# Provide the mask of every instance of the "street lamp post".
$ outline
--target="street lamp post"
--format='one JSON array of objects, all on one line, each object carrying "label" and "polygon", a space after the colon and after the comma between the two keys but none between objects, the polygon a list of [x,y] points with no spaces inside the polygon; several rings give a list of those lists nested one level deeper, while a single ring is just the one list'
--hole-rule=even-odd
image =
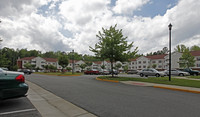
[{"label": "street lamp post", "polygon": [[74,50],[72,50],[72,74],[74,74]]},{"label": "street lamp post", "polygon": [[169,81],[171,81],[171,36],[172,24],[171,23],[168,25],[169,29]]}]

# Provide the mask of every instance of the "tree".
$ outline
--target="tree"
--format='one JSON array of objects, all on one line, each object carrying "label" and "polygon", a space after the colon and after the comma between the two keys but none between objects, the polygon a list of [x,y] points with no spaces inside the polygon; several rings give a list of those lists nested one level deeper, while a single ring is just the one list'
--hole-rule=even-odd
[{"label": "tree", "polygon": [[195,45],[191,47],[190,50],[191,51],[195,51],[200,50],[200,47],[196,45]]},{"label": "tree", "polygon": [[73,69],[70,67],[66,67],[67,72],[68,71],[71,71]]},{"label": "tree", "polygon": [[105,69],[105,65],[101,65],[101,68],[104,69]]},{"label": "tree", "polygon": [[27,64],[24,64],[24,67],[27,69],[31,69],[32,67],[33,66],[29,63],[25,63]]},{"label": "tree", "polygon": [[195,61],[194,56],[192,56],[189,50],[189,48],[185,49],[181,58],[180,57],[180,62],[179,63],[180,67],[185,68],[194,67],[195,65],[194,66]]},{"label": "tree", "polygon": [[67,66],[69,63],[68,57],[65,55],[60,55],[59,59],[58,60],[59,65],[63,66],[62,67],[62,72],[64,72],[64,70]]},{"label": "tree", "polygon": [[153,64],[152,67],[153,68],[155,69],[157,66],[156,64]]},{"label": "tree", "polygon": [[123,66],[124,72],[127,72],[128,70],[128,65],[124,65],[126,66]]},{"label": "tree", "polygon": [[130,56],[132,56],[137,53],[137,46],[133,52],[131,52],[131,48],[133,47],[133,42],[129,44],[128,44],[127,40],[126,42],[127,37],[124,37],[122,33],[122,29],[116,29],[117,24],[113,27],[112,25],[109,29],[106,29],[102,28],[102,32],[98,31],[100,32],[95,36],[99,39],[99,42],[95,44],[95,46],[94,48],[90,47],[90,51],[94,52],[96,57],[104,57],[105,59],[109,59],[111,63],[112,76],[113,78],[113,63],[117,61],[122,61],[120,62],[127,61]]},{"label": "tree", "polygon": [[118,71],[119,69],[120,68],[122,67],[122,64],[118,63],[117,63],[115,67],[116,67]]},{"label": "tree", "polygon": [[176,52],[183,52],[188,48],[186,46],[182,44],[182,45],[175,46],[177,47],[174,49]]},{"label": "tree", "polygon": [[78,66],[82,69],[80,70],[83,71],[83,68],[84,70],[87,65],[86,64],[82,64]]}]

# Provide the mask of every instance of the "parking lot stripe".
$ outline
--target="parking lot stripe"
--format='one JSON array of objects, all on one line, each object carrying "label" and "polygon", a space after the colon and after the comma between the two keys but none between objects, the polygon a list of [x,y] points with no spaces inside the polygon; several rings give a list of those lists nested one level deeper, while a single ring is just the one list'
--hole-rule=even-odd
[{"label": "parking lot stripe", "polygon": [[0,115],[5,115],[17,113],[27,112],[31,111],[35,111],[37,109],[23,109],[25,110],[20,110],[7,112],[0,113]]}]

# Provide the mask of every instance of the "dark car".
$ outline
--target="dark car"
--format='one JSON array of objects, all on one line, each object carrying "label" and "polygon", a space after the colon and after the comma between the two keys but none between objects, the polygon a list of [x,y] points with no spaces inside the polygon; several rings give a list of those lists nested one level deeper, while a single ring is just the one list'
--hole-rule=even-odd
[{"label": "dark car", "polygon": [[190,68],[185,68],[187,69],[183,69],[183,71],[187,72],[191,75],[195,75],[198,76],[199,75],[199,71],[193,70]]},{"label": "dark car", "polygon": [[25,80],[24,73],[19,72],[7,71],[4,70],[0,68],[0,100],[12,98],[22,97],[25,96],[28,90],[28,86],[25,82]]},{"label": "dark car", "polygon": [[30,75],[32,72],[31,70],[27,69],[23,69],[19,70],[19,72],[24,72],[22,73],[26,74]]},{"label": "dark car", "polygon": [[99,71],[95,69],[90,69],[92,70],[88,70],[84,72],[84,74],[88,74],[93,75],[93,74],[97,75],[101,73]]}]

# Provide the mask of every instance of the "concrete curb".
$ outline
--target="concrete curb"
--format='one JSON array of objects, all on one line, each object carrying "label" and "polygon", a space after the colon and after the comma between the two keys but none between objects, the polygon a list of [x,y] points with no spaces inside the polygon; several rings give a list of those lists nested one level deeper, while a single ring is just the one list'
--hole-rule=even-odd
[{"label": "concrete curb", "polygon": [[111,82],[119,83],[119,81],[112,80],[102,79],[101,79],[97,77],[96,80],[104,81]]},{"label": "concrete curb", "polygon": [[152,86],[155,88],[159,88],[172,90],[181,91],[185,92],[196,93],[200,94],[200,91],[192,90],[186,89],[176,88],[172,87],[160,86]]},{"label": "concrete curb", "polygon": [[28,96],[27,96],[28,98],[31,102],[36,108],[42,116],[43,117],[96,117],[96,116],[81,108],[61,98],[46,90],[42,88],[35,84],[28,81],[25,81],[28,83],[29,87]]}]

